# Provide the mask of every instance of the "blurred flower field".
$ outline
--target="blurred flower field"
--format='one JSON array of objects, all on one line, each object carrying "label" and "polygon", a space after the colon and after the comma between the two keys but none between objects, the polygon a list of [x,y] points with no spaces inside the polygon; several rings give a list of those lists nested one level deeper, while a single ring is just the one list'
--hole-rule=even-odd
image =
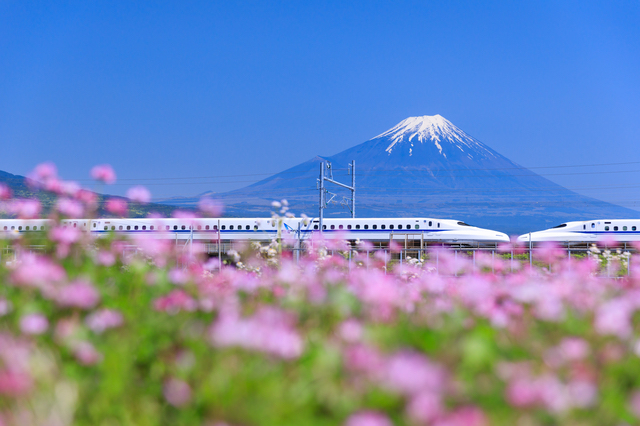
[{"label": "blurred flower field", "polygon": [[[433,255],[396,264],[364,243],[351,248],[343,242],[315,241],[313,247],[297,260],[280,240],[266,246],[246,244],[236,246],[220,269],[218,259],[209,259],[197,244],[187,251],[167,241],[138,238],[130,242],[115,234],[102,239],[59,224],[60,218],[95,214],[97,207],[91,193],[61,182],[52,183],[55,173],[37,179],[60,197],[50,216],[54,222],[47,231],[2,243],[12,245],[16,254],[2,256],[0,273],[0,425],[333,425],[362,426],[411,425],[465,426],[502,425],[640,425],[640,257],[623,255],[625,273],[615,278],[602,277],[601,253],[575,260],[553,245],[540,249],[539,267],[499,257],[492,259],[479,253],[474,262],[445,250],[439,252],[437,272]],[[18,201],[14,213],[22,217],[36,217],[40,211],[37,200]],[[115,181],[113,172],[101,165],[93,176],[108,183]],[[149,201],[148,191],[137,187],[133,194],[139,203]],[[121,199],[113,207],[115,214],[127,214]],[[0,194],[11,197],[5,187]]]}]

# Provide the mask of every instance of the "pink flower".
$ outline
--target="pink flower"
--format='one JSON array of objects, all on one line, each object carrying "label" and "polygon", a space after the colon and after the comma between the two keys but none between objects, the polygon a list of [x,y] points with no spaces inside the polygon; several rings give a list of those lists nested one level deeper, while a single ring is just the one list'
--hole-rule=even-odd
[{"label": "pink flower", "polygon": [[86,205],[88,208],[95,209],[98,199],[97,194],[93,192],[89,191],[85,189],[80,189],[76,194],[75,198]]},{"label": "pink flower", "polygon": [[111,252],[103,250],[102,250],[97,253],[96,259],[97,263],[104,266],[111,266],[115,264],[116,260],[116,256]]},{"label": "pink flower", "polygon": [[286,359],[298,358],[303,352],[303,341],[291,324],[291,317],[284,312],[274,308],[262,308],[258,309],[255,315],[247,318],[241,318],[235,313],[221,313],[219,319],[212,327],[210,332],[213,345],[221,347],[238,346],[271,354]]},{"label": "pink flower", "polygon": [[209,215],[215,217],[220,217],[224,209],[222,203],[215,200],[208,198],[204,197],[200,199],[198,204],[198,208],[201,212]]},{"label": "pink flower", "polygon": [[68,196],[73,197],[75,198],[78,193],[81,189],[80,185],[76,182],[70,181],[63,181],[60,185],[60,192]]},{"label": "pink flower", "polygon": [[11,302],[5,299],[0,297],[0,317],[5,315],[12,311],[12,306]]},{"label": "pink flower", "polygon": [[11,198],[12,196],[12,192],[10,188],[6,185],[2,183],[0,183],[0,200],[6,200]]},{"label": "pink flower", "polygon": [[128,206],[126,201],[122,199],[118,198],[110,198],[106,201],[105,208],[108,212],[122,216],[124,216],[127,214]]},{"label": "pink flower", "polygon": [[442,401],[440,396],[433,392],[427,390],[419,393],[411,398],[406,408],[408,416],[419,424],[430,424],[443,413]]},{"label": "pink flower", "polygon": [[108,329],[120,326],[123,322],[123,318],[121,313],[115,310],[107,309],[101,309],[90,314],[85,320],[86,325],[92,330],[97,333],[101,333]]},{"label": "pink flower", "polygon": [[617,336],[622,339],[629,337],[632,333],[631,316],[633,312],[633,307],[629,301],[623,298],[617,298],[609,301],[600,306],[596,312],[594,328],[599,334],[609,334]]},{"label": "pink flower", "polygon": [[[194,219],[197,217],[195,213],[191,211],[183,210],[175,210],[172,214],[173,218],[184,219]],[[190,223],[195,223],[192,221],[190,221]]]},{"label": "pink flower", "polygon": [[345,341],[350,343],[354,343],[360,341],[363,332],[363,328],[361,324],[357,321],[353,319],[349,319],[340,324],[338,331],[339,336]]},{"label": "pink flower", "polygon": [[41,181],[45,182],[52,179],[57,179],[57,169],[54,163],[48,162],[38,164],[35,168],[29,175],[29,178],[36,181]]},{"label": "pink flower", "polygon": [[26,393],[32,388],[32,380],[29,374],[25,372],[17,370],[0,370],[0,395],[6,395],[16,397]]},{"label": "pink flower", "polygon": [[70,246],[79,240],[81,236],[81,232],[78,228],[70,226],[65,227],[56,227],[51,229],[49,233],[51,240],[58,242],[58,246],[56,248],[56,253],[59,258],[64,258],[69,254]]},{"label": "pink flower", "polygon": [[166,400],[172,405],[176,407],[181,407],[185,405],[190,401],[192,394],[191,388],[187,383],[182,380],[174,378],[171,378],[164,383],[163,390],[163,394]]},{"label": "pink flower", "polygon": [[38,335],[43,333],[47,330],[49,325],[46,317],[40,314],[27,314],[20,319],[20,328],[23,333],[27,334]]},{"label": "pink flower", "polygon": [[66,198],[63,198],[58,200],[56,207],[59,212],[63,215],[70,218],[81,218],[84,214],[84,209],[81,203],[77,201]]},{"label": "pink flower", "polygon": [[587,342],[583,339],[574,337],[568,337],[563,339],[560,343],[558,348],[564,359],[569,361],[578,360],[586,358],[589,354],[589,346]]},{"label": "pink flower", "polygon": [[93,179],[101,181],[108,184],[113,184],[116,180],[116,175],[113,169],[110,165],[106,164],[101,164],[103,165],[98,165],[94,166],[91,170],[91,175]]},{"label": "pink flower", "polygon": [[154,302],[154,307],[156,310],[174,314],[182,310],[185,311],[194,311],[197,307],[196,301],[183,290],[174,290],[166,296],[158,298]]},{"label": "pink flower", "polygon": [[391,389],[403,394],[410,395],[416,394],[427,389],[434,392],[442,392],[445,384],[446,378],[445,372],[443,368],[429,361],[426,357],[419,353],[410,351],[403,351],[393,355],[387,362],[381,378],[383,383]]},{"label": "pink flower", "polygon": [[59,226],[53,228],[49,231],[49,235],[52,240],[61,244],[68,245],[78,242],[81,236],[81,231],[77,227],[69,226]]},{"label": "pink flower", "polygon": [[534,257],[543,262],[547,264],[552,264],[556,262],[559,258],[566,256],[566,252],[555,242],[543,242],[538,250],[534,251]]},{"label": "pink flower", "polygon": [[58,293],[57,297],[57,301],[60,306],[84,309],[90,309],[98,303],[100,296],[94,286],[87,282],[79,280],[71,283],[61,288]]},{"label": "pink flower", "polygon": [[393,424],[389,418],[383,414],[375,411],[361,411],[351,415],[345,422],[345,426],[393,426]]},{"label": "pink flower", "polygon": [[174,268],[169,271],[168,275],[169,281],[170,281],[174,284],[179,285],[185,285],[189,280],[189,274],[185,271],[182,269],[178,268]]},{"label": "pink flower", "polygon": [[46,257],[37,255],[30,253],[26,253],[21,256],[21,261],[11,274],[11,280],[14,284],[40,288],[46,295],[53,296],[52,292],[55,288],[54,284],[60,283],[66,279],[66,272],[61,266],[55,263],[50,259]]},{"label": "pink flower", "polygon": [[100,354],[90,342],[84,341],[79,341],[74,344],[73,352],[76,359],[83,365],[94,365],[102,360],[102,354]]},{"label": "pink flower", "polygon": [[363,344],[359,344],[347,348],[344,353],[344,363],[346,368],[352,371],[365,373],[372,376],[379,373],[384,368],[384,358],[375,348]]},{"label": "pink flower", "polygon": [[41,205],[39,201],[34,199],[20,199],[14,201],[11,205],[11,212],[16,215],[21,219],[32,219],[37,218],[41,210]]},{"label": "pink flower", "polygon": [[506,390],[506,398],[509,403],[515,407],[527,407],[536,404],[540,398],[540,393],[537,386],[533,380],[519,378],[509,383]]},{"label": "pink flower", "polygon": [[632,413],[638,418],[640,418],[640,391],[635,391],[631,396],[630,400],[629,401],[629,407]]},{"label": "pink flower", "polygon": [[434,423],[434,426],[487,426],[489,423],[484,413],[477,407],[468,406],[460,408],[449,414],[440,421]]},{"label": "pink flower", "polygon": [[151,202],[151,195],[148,189],[143,186],[134,186],[127,191],[127,196],[131,201],[144,204]]}]

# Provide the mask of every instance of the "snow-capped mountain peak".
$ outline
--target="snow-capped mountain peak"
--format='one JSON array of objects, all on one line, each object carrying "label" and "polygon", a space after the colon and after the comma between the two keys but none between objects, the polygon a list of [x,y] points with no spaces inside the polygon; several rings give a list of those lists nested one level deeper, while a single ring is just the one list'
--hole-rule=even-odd
[{"label": "snow-capped mountain peak", "polygon": [[386,138],[391,141],[385,150],[389,155],[401,142],[408,142],[410,155],[412,155],[415,141],[421,144],[432,142],[438,150],[439,154],[447,157],[447,149],[443,149],[444,144],[452,145],[464,153],[466,148],[475,151],[480,151],[485,155],[494,156],[493,153],[486,149],[484,145],[465,133],[442,116],[438,114],[431,116],[424,116],[410,117],[402,121],[392,128],[372,139]]}]

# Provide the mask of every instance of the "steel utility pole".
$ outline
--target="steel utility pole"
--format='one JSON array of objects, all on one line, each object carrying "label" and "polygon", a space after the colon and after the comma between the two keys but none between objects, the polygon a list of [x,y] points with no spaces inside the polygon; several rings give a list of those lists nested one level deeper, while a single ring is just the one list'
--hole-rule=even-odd
[{"label": "steel utility pole", "polygon": [[[323,226],[324,210],[327,204],[326,197],[325,181],[329,182],[347,189],[351,191],[351,204],[350,202],[351,217],[355,219],[355,160],[353,160],[349,166],[352,177],[352,182],[351,186],[333,180],[331,163],[327,161],[322,161],[320,164],[320,175],[318,188],[320,192],[319,209],[319,227],[321,233],[323,230]],[[329,177],[325,176],[325,167],[328,171]],[[329,202],[335,197],[335,194],[331,194],[333,195]]]}]

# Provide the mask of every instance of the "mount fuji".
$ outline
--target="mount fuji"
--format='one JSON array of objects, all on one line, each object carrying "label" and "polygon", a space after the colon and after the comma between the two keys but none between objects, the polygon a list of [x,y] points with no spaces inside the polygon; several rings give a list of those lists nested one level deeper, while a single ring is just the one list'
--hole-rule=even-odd
[{"label": "mount fuji", "polygon": [[[295,213],[305,213],[310,216],[317,216],[319,196],[317,186],[321,160],[331,161],[334,180],[350,184],[348,165],[355,159],[356,173],[356,217],[434,217],[459,219],[475,225],[495,229],[509,233],[521,233],[550,227],[565,221],[599,218],[640,218],[640,212],[577,194],[511,161],[480,141],[470,136],[440,115],[407,118],[385,132],[369,140],[330,157],[317,157],[244,188],[221,194],[205,193],[222,201],[227,207],[227,213],[234,216],[266,216],[271,211],[270,204],[273,200],[287,199]],[[340,203],[349,192],[328,183],[326,188],[336,195],[324,214],[328,217],[349,217],[349,209]],[[174,199],[162,201],[168,204],[191,205],[198,199]]]}]

